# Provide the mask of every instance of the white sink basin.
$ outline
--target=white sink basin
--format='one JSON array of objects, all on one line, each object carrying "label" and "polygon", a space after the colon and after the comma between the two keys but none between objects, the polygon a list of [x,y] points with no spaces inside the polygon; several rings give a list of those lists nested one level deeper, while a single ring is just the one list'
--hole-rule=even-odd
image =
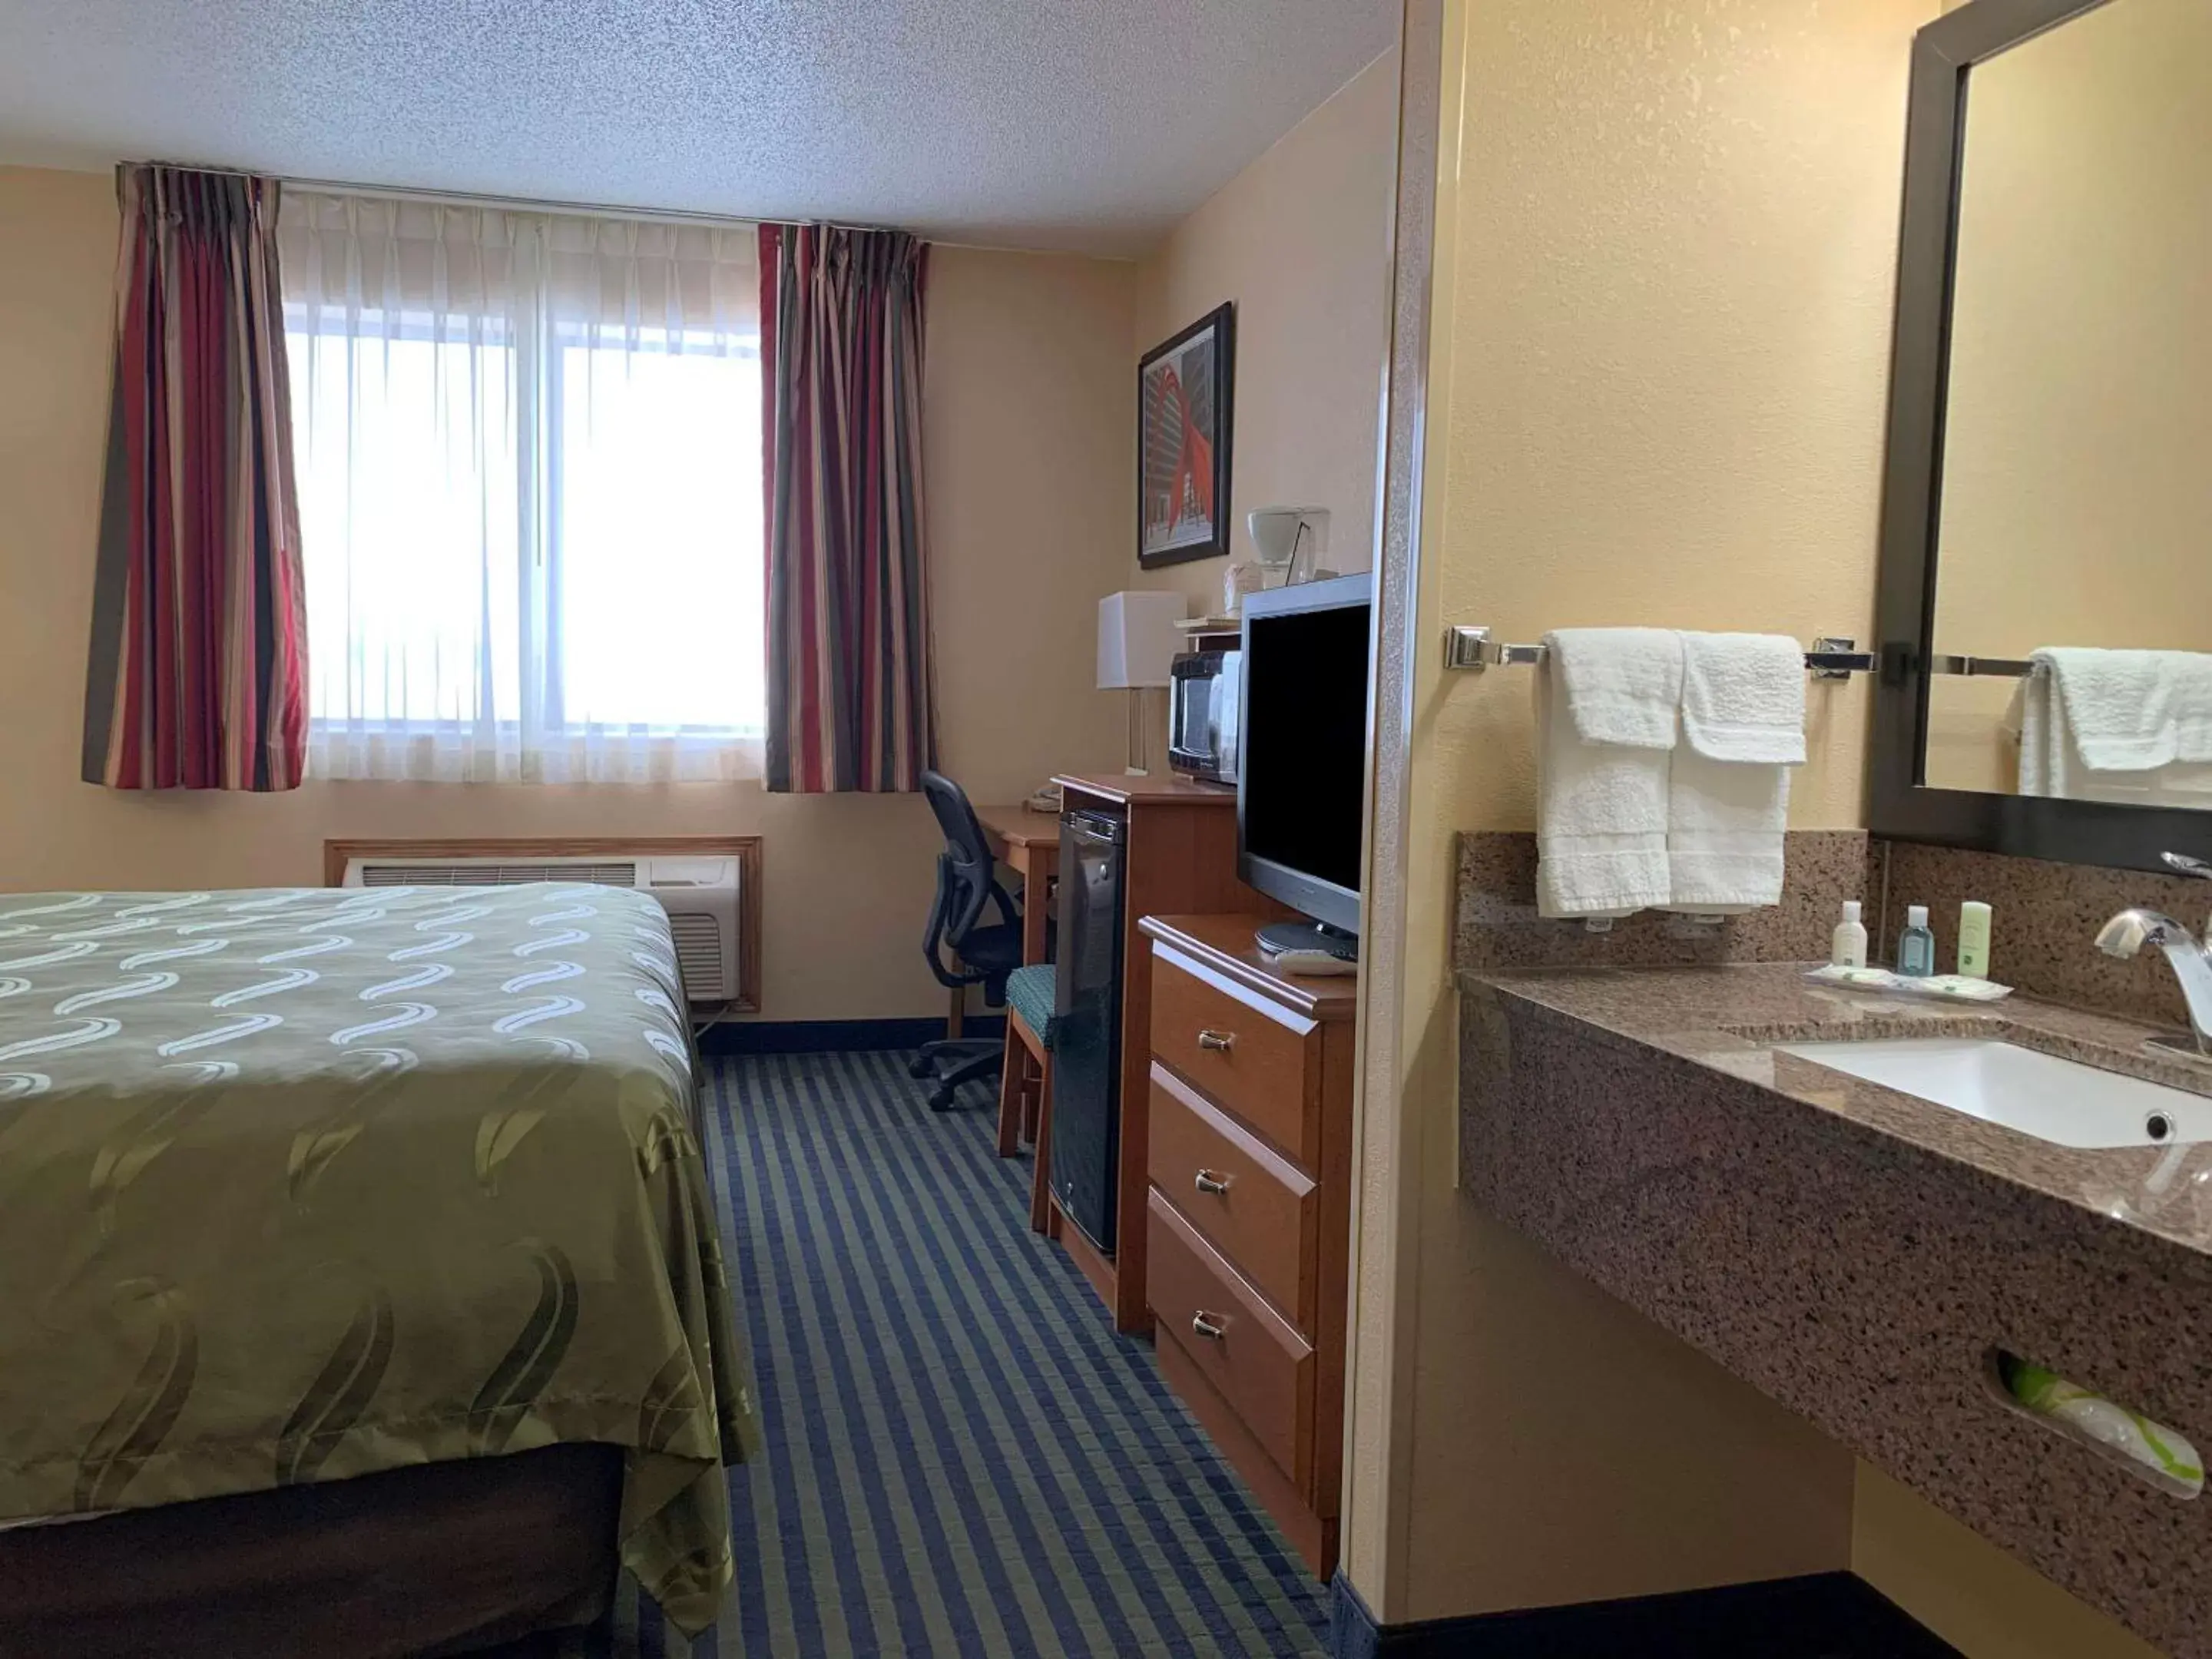
[{"label": "white sink basin", "polygon": [[1999,1041],[1966,1037],[1856,1042],[1823,1042],[1778,1045],[1778,1050],[2056,1144],[2079,1148],[2112,1148],[2212,1139],[2212,1099]]}]

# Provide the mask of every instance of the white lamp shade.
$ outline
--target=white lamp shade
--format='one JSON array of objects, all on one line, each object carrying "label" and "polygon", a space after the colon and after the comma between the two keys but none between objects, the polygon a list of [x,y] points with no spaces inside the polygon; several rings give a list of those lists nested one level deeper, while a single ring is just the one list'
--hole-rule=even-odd
[{"label": "white lamp shade", "polygon": [[1185,596],[1170,592],[1127,591],[1108,595],[1099,605],[1097,684],[1101,690],[1165,686],[1170,684],[1172,661],[1184,641],[1175,625],[1188,614]]}]

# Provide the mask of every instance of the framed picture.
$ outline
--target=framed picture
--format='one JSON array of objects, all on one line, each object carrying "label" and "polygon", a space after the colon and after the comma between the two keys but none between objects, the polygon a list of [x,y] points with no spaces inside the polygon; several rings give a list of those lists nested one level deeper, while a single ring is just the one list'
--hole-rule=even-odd
[{"label": "framed picture", "polygon": [[1139,370],[1139,563],[1146,569],[1228,554],[1234,333],[1233,304],[1225,303],[1142,357]]}]

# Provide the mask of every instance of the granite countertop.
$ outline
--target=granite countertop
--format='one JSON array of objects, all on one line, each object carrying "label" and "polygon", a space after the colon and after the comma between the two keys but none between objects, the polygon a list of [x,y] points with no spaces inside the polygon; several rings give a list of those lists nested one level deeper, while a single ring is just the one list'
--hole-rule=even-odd
[{"label": "granite countertop", "polygon": [[2181,1500],[2018,1407],[1991,1379],[1998,1352],[2031,1359],[2212,1447],[2212,1142],[2106,1149],[2063,1147],[1784,1054],[1778,1042],[1983,1035],[2212,1097],[2212,1064],[2146,1048],[2154,1028],[2014,996],[1991,1006],[1930,1004],[1807,981],[1802,963],[1705,966],[1495,969],[1461,974],[1461,1171],[1465,1195],[1724,1366],[2178,1659],[2212,1659],[2212,1605],[2202,1594],[2203,1564],[2212,1559],[2212,1499]]},{"label": "granite countertop", "polygon": [[1937,1004],[1807,981],[1802,964],[1759,963],[1692,967],[1526,969],[1461,976],[1524,1005],[1533,1015],[1570,1022],[1589,1036],[1656,1049],[1763,1087],[1869,1130],[2207,1255],[2212,1255],[2212,1141],[2086,1150],[2063,1146],[1776,1050],[1779,1043],[1954,1036],[1990,1037],[2212,1098],[2212,1063],[2148,1046],[2149,1038],[2186,1035],[2014,995],[1991,1005]]}]

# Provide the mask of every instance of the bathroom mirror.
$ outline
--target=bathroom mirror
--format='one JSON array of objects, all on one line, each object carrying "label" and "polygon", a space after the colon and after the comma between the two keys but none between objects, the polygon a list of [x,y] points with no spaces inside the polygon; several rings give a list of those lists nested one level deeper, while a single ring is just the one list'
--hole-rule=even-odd
[{"label": "bathroom mirror", "polygon": [[1916,42],[1883,553],[1881,674],[1873,771],[1875,832],[2065,860],[2157,868],[2160,852],[2212,848],[2212,0],[1974,0],[1925,29]]}]

